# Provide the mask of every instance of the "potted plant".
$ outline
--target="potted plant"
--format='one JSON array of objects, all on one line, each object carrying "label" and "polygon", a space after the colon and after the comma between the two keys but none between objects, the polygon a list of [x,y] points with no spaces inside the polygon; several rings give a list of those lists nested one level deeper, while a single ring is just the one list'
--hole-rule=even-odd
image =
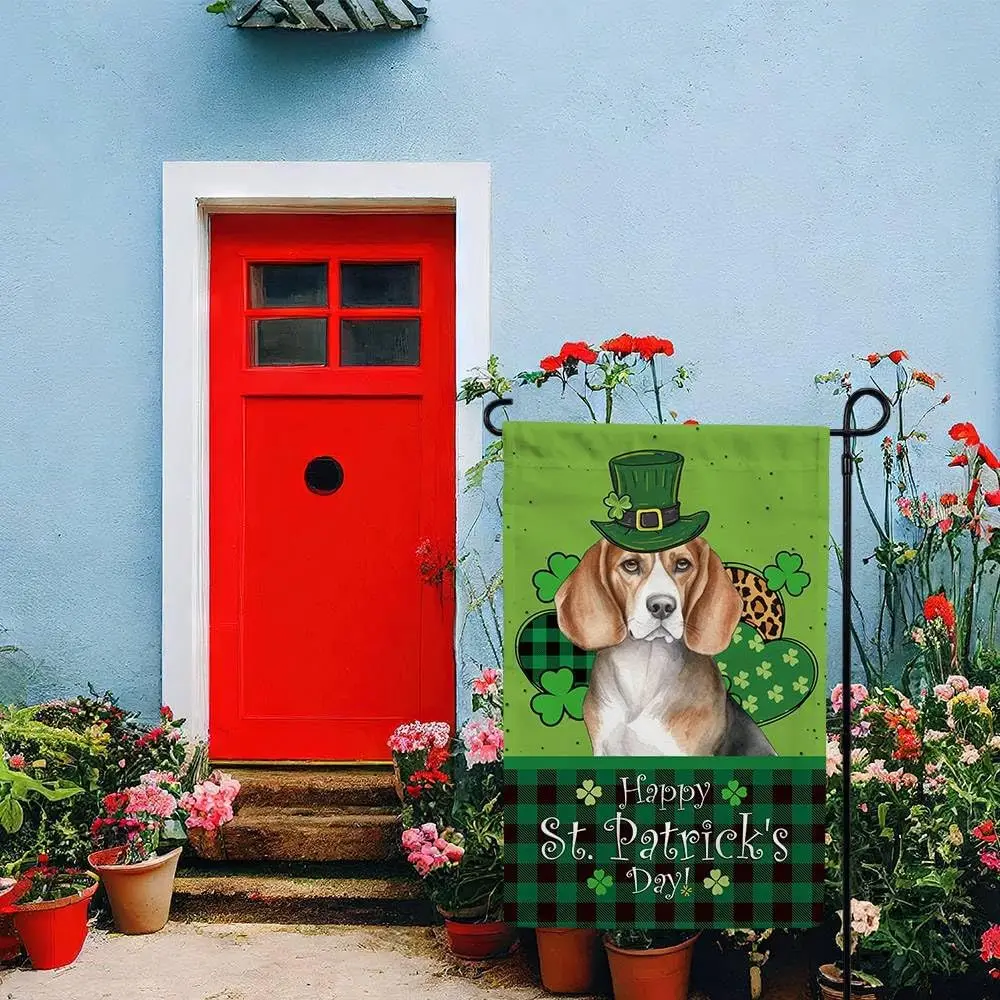
[{"label": "potted plant", "polygon": [[623,929],[610,932],[604,936],[604,944],[608,957],[615,1000],[687,1000],[694,945],[700,932],[684,931],[651,931]]},{"label": "potted plant", "polygon": [[499,677],[494,670],[488,679],[480,676],[473,685],[473,714],[448,746],[433,745],[424,751],[392,751],[404,789],[402,846],[430,898],[444,918],[450,949],[459,957],[478,959],[509,953],[516,939],[515,929],[502,921],[502,859],[503,835],[502,784],[503,731],[496,722],[500,703]]},{"label": "potted plant", "polygon": [[451,739],[451,730],[447,723],[426,723],[415,721],[399,725],[389,739],[387,744],[392,753],[396,791],[402,805],[407,801],[403,779],[403,774],[411,775],[422,768],[426,762],[427,754],[433,750],[445,750],[449,747]]},{"label": "potted plant", "polygon": [[[869,901],[852,899],[850,919],[850,947],[852,956],[858,953],[859,945],[862,940],[878,931],[881,913],[880,908]],[[844,993],[844,980],[843,971],[836,963],[827,963],[819,967],[818,984],[823,1000],[842,1000]],[[850,994],[858,1000],[879,1000],[883,994],[881,980],[871,974],[852,968]],[[838,947],[844,948],[843,911],[838,911],[841,921],[841,929],[837,936]]]},{"label": "potted plant", "polygon": [[560,994],[577,994],[594,992],[604,968],[604,954],[599,930],[587,928],[558,928],[538,927],[536,931],[536,936],[542,985],[548,992]]},{"label": "potted plant", "polygon": [[92,838],[102,847],[88,856],[89,863],[100,874],[106,889],[117,929],[124,934],[143,934],[156,932],[166,924],[169,914],[176,871],[189,825],[207,825],[216,828],[232,817],[232,802],[239,791],[239,783],[220,773],[212,774],[212,780],[196,785],[191,792],[183,792],[178,778],[169,772],[149,772],[138,785],[104,797],[102,813],[92,824]]},{"label": "potted plant", "polygon": [[51,970],[71,964],[79,956],[87,935],[89,902],[98,887],[97,876],[79,869],[49,866],[47,855],[41,854],[36,864],[23,872],[16,882],[0,899],[0,911],[12,915],[17,934],[24,946],[33,967],[37,970]]},{"label": "potted plant", "polygon": [[697,986],[713,995],[725,996],[729,1000],[759,1000],[763,992],[762,968],[770,958],[770,940],[773,934],[772,928],[761,930],[739,928],[725,930],[713,935],[703,935],[698,944],[694,958],[694,976]]}]

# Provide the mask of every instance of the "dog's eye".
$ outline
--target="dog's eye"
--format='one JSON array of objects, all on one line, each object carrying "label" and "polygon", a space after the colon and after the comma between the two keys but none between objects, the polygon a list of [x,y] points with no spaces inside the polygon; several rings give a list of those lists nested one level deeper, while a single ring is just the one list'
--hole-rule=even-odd
[{"label": "dog's eye", "polygon": [[691,568],[692,564],[689,559],[681,558],[676,561],[674,568],[676,572],[683,572],[688,570]]},{"label": "dog's eye", "polygon": [[624,560],[621,564],[621,568],[626,572],[632,574],[638,573],[640,568],[640,564],[638,560],[633,558]]}]

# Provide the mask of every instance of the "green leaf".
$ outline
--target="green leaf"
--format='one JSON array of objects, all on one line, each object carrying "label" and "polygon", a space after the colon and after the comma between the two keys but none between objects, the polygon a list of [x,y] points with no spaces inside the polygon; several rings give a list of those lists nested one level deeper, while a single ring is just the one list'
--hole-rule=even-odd
[{"label": "green leaf", "polygon": [[214,14],[223,13],[228,11],[230,4],[230,0],[215,0],[217,1],[206,6],[206,12]]},{"label": "green leaf", "polygon": [[19,831],[23,825],[24,815],[22,806],[12,795],[0,800],[0,826],[9,834],[13,834]]}]

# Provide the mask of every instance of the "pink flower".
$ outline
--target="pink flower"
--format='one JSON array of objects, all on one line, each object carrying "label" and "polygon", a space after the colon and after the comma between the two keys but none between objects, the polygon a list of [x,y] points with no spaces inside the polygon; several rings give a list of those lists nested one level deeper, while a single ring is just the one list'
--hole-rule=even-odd
[{"label": "pink flower", "polygon": [[26,760],[24,756],[18,753],[19,754],[14,754],[9,758],[8,763],[9,767],[14,770],[20,770],[24,768],[26,764]]},{"label": "pink flower", "polygon": [[[851,710],[854,711],[869,697],[869,693],[867,689],[864,685],[856,683],[851,685]],[[843,684],[837,684],[834,688],[831,694],[831,702],[834,712],[839,713],[843,707]]]},{"label": "pink flower", "polygon": [[936,697],[940,700],[946,702],[950,700],[955,694],[954,690],[950,685],[944,684],[936,685],[933,690]]},{"label": "pink flower", "polygon": [[826,750],[826,771],[828,778],[840,772],[843,761],[843,757],[840,745],[836,740],[831,739],[827,741]]},{"label": "pink flower", "polygon": [[989,690],[980,685],[969,688],[970,693],[976,696],[982,704],[988,704],[989,698]]},{"label": "pink flower", "polygon": [[404,754],[447,747],[450,740],[451,730],[447,723],[441,722],[424,723],[417,721],[399,725],[388,740],[388,748],[396,753]]},{"label": "pink flower", "polygon": [[124,794],[128,797],[127,805],[125,810],[127,815],[146,815],[165,819],[171,817],[178,808],[178,802],[171,794],[155,785],[143,784],[126,790]]},{"label": "pink flower", "polygon": [[956,693],[960,693],[969,689],[970,685],[968,680],[964,676],[956,675],[952,675],[947,678],[946,683],[951,686]]},{"label": "pink flower", "polygon": [[180,808],[188,813],[185,824],[188,829],[199,828],[210,830],[216,830],[234,818],[233,804],[241,789],[240,783],[223,772],[215,770],[206,781],[196,785],[191,793],[187,793],[180,799]]},{"label": "pink flower", "polygon": [[995,853],[987,851],[983,851],[979,856],[981,863],[988,868],[994,871],[1000,871],[1000,857]]},{"label": "pink flower", "polygon": [[461,736],[465,749],[467,762],[470,766],[495,762],[501,759],[504,745],[504,734],[492,718],[472,718],[462,729]]},{"label": "pink flower", "polygon": [[473,692],[481,696],[485,696],[498,691],[499,671],[494,668],[485,668],[480,675],[475,678],[472,683]]}]

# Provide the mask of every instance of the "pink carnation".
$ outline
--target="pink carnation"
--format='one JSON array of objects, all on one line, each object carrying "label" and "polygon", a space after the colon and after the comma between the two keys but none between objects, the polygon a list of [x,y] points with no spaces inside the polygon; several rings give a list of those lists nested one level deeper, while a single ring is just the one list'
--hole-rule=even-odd
[{"label": "pink carnation", "polygon": [[401,844],[407,852],[407,859],[414,867],[421,878],[425,877],[433,871],[451,864],[457,864],[464,855],[464,847],[446,839],[445,835],[439,835],[436,825],[432,823],[426,823],[421,826],[404,830],[401,837]]},{"label": "pink carnation", "polygon": [[[854,711],[869,697],[869,693],[867,689],[864,685],[858,683],[851,685],[851,710]],[[834,712],[838,713],[842,710],[843,704],[843,684],[837,684],[834,688],[831,694],[831,702]]]},{"label": "pink carnation", "polygon": [[947,678],[946,682],[956,693],[960,693],[969,689],[970,685],[968,680],[964,676],[958,675],[952,675]]},{"label": "pink carnation", "polygon": [[504,745],[504,734],[492,718],[473,718],[466,723],[461,732],[461,738],[465,747],[467,763],[471,766],[478,764],[492,763],[501,759]]},{"label": "pink carnation", "polygon": [[186,824],[188,829],[199,828],[210,830],[216,830],[234,818],[233,804],[241,789],[239,781],[216,769],[206,781],[196,785],[192,792],[186,794],[181,798],[180,807],[188,813]]},{"label": "pink carnation", "polygon": [[387,742],[389,749],[396,753],[405,754],[434,749],[442,749],[448,746],[451,734],[450,728],[447,723],[441,722],[424,723],[417,721],[398,726]]},{"label": "pink carnation", "polygon": [[498,691],[498,684],[500,675],[498,670],[494,668],[485,668],[480,675],[475,678],[472,682],[473,691],[480,696],[484,696]]},{"label": "pink carnation", "polygon": [[988,704],[989,698],[989,690],[982,686],[978,685],[970,688],[970,693],[976,696],[982,704]]},{"label": "pink carnation", "polygon": [[955,692],[951,686],[947,684],[942,684],[940,685],[936,685],[933,689],[935,696],[940,700],[946,702],[950,700],[954,696]]},{"label": "pink carnation", "polygon": [[177,809],[179,803],[170,793],[154,785],[143,785],[124,790],[128,801],[124,812],[129,815],[138,815],[143,814],[165,819],[171,817]]}]

